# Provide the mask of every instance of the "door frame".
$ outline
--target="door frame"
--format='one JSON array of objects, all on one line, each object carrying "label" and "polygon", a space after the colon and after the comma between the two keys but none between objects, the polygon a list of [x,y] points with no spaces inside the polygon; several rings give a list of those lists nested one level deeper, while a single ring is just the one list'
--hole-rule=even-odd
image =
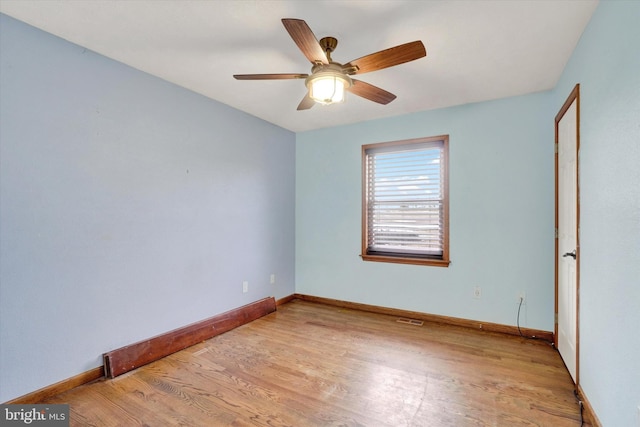
[{"label": "door frame", "polygon": [[559,240],[558,236],[559,218],[559,166],[558,145],[559,133],[558,131],[559,123],[567,111],[574,101],[576,102],[576,172],[577,176],[576,193],[576,308],[576,367],[575,380],[576,386],[579,385],[580,359],[580,250],[580,182],[579,178],[580,164],[579,154],[580,144],[580,84],[576,84],[555,118],[555,122],[554,126],[555,130],[554,147],[555,157],[555,222],[555,278],[554,339],[554,343],[557,350],[558,346],[558,312],[559,258]]}]

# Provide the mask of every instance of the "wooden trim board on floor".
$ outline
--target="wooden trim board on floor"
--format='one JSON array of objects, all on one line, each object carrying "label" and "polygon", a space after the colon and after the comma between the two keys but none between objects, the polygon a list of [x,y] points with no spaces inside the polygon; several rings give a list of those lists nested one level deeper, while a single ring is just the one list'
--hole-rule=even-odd
[{"label": "wooden trim board on floor", "polygon": [[216,336],[268,314],[277,310],[274,297],[269,297],[196,323],[183,327],[143,341],[138,342],[104,354],[105,375],[109,378],[114,378],[124,373]]},{"label": "wooden trim board on floor", "polygon": [[521,327],[519,331],[517,327],[512,326],[445,316],[431,314],[358,303],[351,302],[295,293],[295,298],[306,301],[318,303],[369,312],[425,321],[450,325],[465,327],[473,329],[519,336],[521,331],[524,336],[528,338],[535,338],[551,342],[552,343],[554,338],[552,332]]}]

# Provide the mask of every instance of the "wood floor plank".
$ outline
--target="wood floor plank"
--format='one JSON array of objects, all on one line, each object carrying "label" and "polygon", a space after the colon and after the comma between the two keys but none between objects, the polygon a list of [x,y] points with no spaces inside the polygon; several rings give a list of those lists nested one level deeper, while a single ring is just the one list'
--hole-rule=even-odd
[{"label": "wood floor plank", "polygon": [[72,426],[162,425],[189,426],[372,426],[376,427],[423,426],[445,427],[486,426],[544,426],[565,427],[581,425],[579,407],[573,393],[573,383],[556,350],[542,341],[427,322],[422,326],[400,323],[392,316],[295,300],[279,306],[277,312],[152,363],[115,379],[89,384],[48,399],[49,403],[70,403]]}]

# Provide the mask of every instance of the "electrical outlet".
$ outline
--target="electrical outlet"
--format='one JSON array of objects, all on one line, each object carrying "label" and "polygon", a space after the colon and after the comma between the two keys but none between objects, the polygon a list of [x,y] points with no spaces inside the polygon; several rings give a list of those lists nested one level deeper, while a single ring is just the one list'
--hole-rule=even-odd
[{"label": "electrical outlet", "polygon": [[248,291],[249,282],[247,281],[243,281],[243,285],[242,283],[243,289],[243,293],[247,293]]},{"label": "electrical outlet", "polygon": [[482,294],[480,286],[475,286],[474,291],[474,298],[478,299],[481,298],[481,294]]},{"label": "electrical outlet", "polygon": [[518,295],[516,301],[516,302],[519,306],[522,300],[522,305],[526,305],[526,293],[525,291],[521,291]]},{"label": "electrical outlet", "polygon": [[275,284],[276,280],[275,274],[271,274],[270,279],[270,284]]}]

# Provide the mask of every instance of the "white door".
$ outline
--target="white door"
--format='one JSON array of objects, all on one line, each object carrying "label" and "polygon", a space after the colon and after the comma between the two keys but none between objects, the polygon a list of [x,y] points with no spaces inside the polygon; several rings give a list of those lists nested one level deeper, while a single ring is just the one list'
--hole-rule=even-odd
[{"label": "white door", "polygon": [[557,182],[557,234],[558,238],[556,254],[557,258],[556,280],[557,286],[557,323],[556,328],[558,349],[575,383],[578,383],[578,278],[578,259],[579,255],[578,240],[578,148],[579,138],[578,95],[578,85],[556,119],[557,151],[558,151],[556,176]]}]

